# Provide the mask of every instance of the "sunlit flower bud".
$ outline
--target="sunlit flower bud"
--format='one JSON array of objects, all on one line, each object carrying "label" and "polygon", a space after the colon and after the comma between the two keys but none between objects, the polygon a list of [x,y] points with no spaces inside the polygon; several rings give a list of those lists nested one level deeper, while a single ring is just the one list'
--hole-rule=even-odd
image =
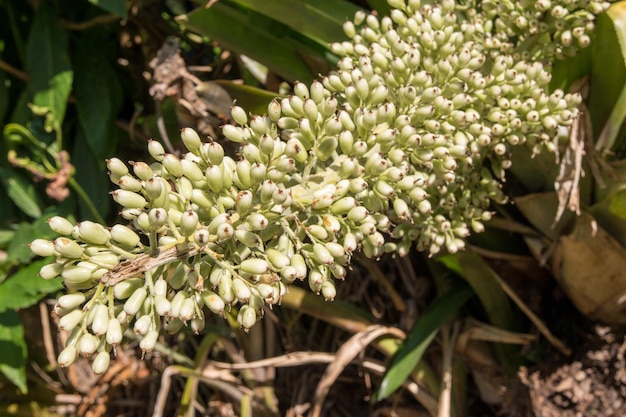
[{"label": "sunlit flower bud", "polygon": [[56,251],[53,242],[48,240],[42,239],[36,239],[28,245],[30,249],[35,255],[43,257],[52,256],[56,254]]},{"label": "sunlit flower bud", "polygon": [[185,146],[189,151],[193,153],[197,153],[202,143],[200,138],[196,131],[190,128],[182,128],[181,131],[181,138]]},{"label": "sunlit flower bud", "polygon": [[241,262],[240,266],[240,270],[247,273],[254,275],[259,275],[267,273],[269,270],[269,266],[268,262],[262,259],[256,258],[248,258]]},{"label": "sunlit flower bud", "polygon": [[232,106],[231,109],[231,116],[234,121],[241,125],[246,125],[248,122],[248,118],[246,113],[244,109],[238,106]]}]

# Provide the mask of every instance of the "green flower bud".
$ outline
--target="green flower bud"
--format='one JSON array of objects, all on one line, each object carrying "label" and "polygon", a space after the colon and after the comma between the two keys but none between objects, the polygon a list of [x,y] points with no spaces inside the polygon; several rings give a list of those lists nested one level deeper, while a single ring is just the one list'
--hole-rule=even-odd
[{"label": "green flower bud", "polygon": [[139,310],[143,304],[145,300],[147,295],[147,291],[145,287],[140,287],[135,290],[132,294],[126,301],[124,304],[123,310],[130,316],[134,316]]},{"label": "green flower bud", "polygon": [[261,275],[267,273],[269,270],[269,266],[268,262],[262,259],[256,258],[250,258],[246,259],[240,263],[240,270],[243,272],[254,275]]},{"label": "green flower bud", "polygon": [[182,128],[181,131],[181,138],[186,148],[192,153],[197,154],[202,142],[199,136],[196,131],[190,128]]},{"label": "green flower bud", "polygon": [[205,172],[205,176],[207,183],[212,191],[216,193],[220,192],[224,187],[222,169],[217,165],[210,165]]},{"label": "green flower bud", "polygon": [[325,245],[316,242],[313,246],[313,256],[315,260],[321,264],[328,265],[332,265],[334,262],[334,258],[327,249]]},{"label": "green flower bud", "polygon": [[251,327],[253,327],[257,320],[257,315],[255,309],[246,304],[241,307],[238,313],[237,320],[240,325],[246,333]]},{"label": "green flower bud", "polygon": [[113,198],[117,203],[126,208],[144,208],[147,203],[145,199],[140,195],[136,193],[120,189],[110,192]]},{"label": "green flower bud", "polygon": [[150,154],[156,161],[161,162],[163,159],[165,155],[165,151],[161,143],[157,141],[150,139],[148,141],[148,150]]},{"label": "green flower bud", "polygon": [[143,285],[143,279],[137,278],[133,278],[135,279],[130,279],[122,281],[118,283],[113,286],[114,297],[119,300],[126,299],[132,295],[134,291]]},{"label": "green flower bud", "polygon": [[112,227],[110,233],[113,241],[124,246],[131,247],[136,247],[140,241],[140,237],[136,233],[126,226],[117,224]]},{"label": "green flower bud", "polygon": [[250,287],[243,279],[239,278],[234,278],[232,281],[232,285],[234,294],[238,301],[243,304],[247,302],[251,295]]},{"label": "green flower bud", "polygon": [[97,336],[105,334],[108,328],[109,316],[108,308],[102,304],[98,304],[93,308],[94,312],[94,317],[91,326],[93,333]]},{"label": "green flower bud", "polygon": [[244,109],[238,106],[233,105],[231,108],[231,115],[232,119],[240,125],[246,125],[248,122],[248,118]]},{"label": "green flower bud", "polygon": [[232,277],[230,273],[222,273],[219,280],[218,289],[218,294],[222,299],[225,303],[229,304],[233,303],[236,299],[233,286],[233,281]]},{"label": "green flower bud", "polygon": [[198,214],[192,210],[188,210],[181,216],[180,223],[180,233],[184,236],[191,236],[195,231],[197,227],[199,221]]},{"label": "green flower bud", "polygon": [[184,173],[182,164],[180,160],[177,156],[167,153],[164,157],[162,161],[163,166],[164,166],[168,173],[175,177],[181,177]]},{"label": "green flower bud", "polygon": [[227,124],[227,125],[222,126],[222,134],[231,141],[236,143],[240,143],[245,140],[244,133],[242,128]]},{"label": "green flower bud", "polygon": [[160,316],[166,316],[170,315],[171,309],[171,304],[169,300],[163,295],[155,295],[154,300],[154,304],[156,313]]}]

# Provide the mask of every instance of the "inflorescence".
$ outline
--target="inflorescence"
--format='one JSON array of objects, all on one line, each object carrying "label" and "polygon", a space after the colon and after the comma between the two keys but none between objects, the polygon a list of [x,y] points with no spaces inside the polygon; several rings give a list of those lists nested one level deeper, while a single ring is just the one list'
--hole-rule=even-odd
[{"label": "inflorescence", "polygon": [[[107,161],[110,179],[120,188],[111,193],[128,225],[117,224],[110,228],[86,220],[75,225],[60,216],[49,220],[50,227],[61,236],[52,241],[36,239],[30,248],[40,256],[56,256],[56,261],[42,268],[40,275],[47,280],[61,275],[67,290],[55,307],[60,329],[71,332],[59,359],[60,366],[68,366],[79,356],[95,356],[92,369],[99,374],[107,369],[112,348],[121,343],[126,329],[138,334],[142,351],[152,351],[162,329],[172,334],[188,324],[195,333],[203,330],[207,313],[221,314],[232,308],[241,327],[247,330],[263,315],[264,305],[278,304],[294,280],[307,281],[311,289],[331,301],[336,296],[335,281],[345,279],[351,258],[357,250],[374,259],[388,252],[406,256],[414,245],[433,256],[443,250],[453,254],[465,247],[464,239],[472,232],[481,232],[491,216],[490,204],[507,200],[500,187],[504,172],[510,165],[511,146],[527,145],[535,152],[556,147],[554,138],[576,118],[580,96],[546,91],[551,76],[540,61],[525,60],[507,47],[493,48],[493,42],[508,42],[517,35],[523,44],[521,17],[515,28],[504,30],[505,14],[496,11],[512,7],[528,19],[515,2],[486,1],[467,21],[458,21],[462,9],[452,0],[430,5],[394,0],[390,18],[359,13],[343,27],[350,40],[332,45],[332,50],[341,57],[336,71],[309,86],[296,82],[292,96],[269,102],[266,115],[249,115],[237,105],[231,109],[235,125],[224,125],[223,136],[240,145],[238,157],[228,156],[217,141],[203,142],[195,131],[183,128],[181,138],[188,152],[180,158],[166,152],[159,142],[150,141],[147,148],[155,163],[123,162],[115,157]],[[600,2],[578,2],[595,12]],[[533,7],[546,9],[547,0],[538,0]],[[562,2],[560,7],[566,9],[575,2]]]}]

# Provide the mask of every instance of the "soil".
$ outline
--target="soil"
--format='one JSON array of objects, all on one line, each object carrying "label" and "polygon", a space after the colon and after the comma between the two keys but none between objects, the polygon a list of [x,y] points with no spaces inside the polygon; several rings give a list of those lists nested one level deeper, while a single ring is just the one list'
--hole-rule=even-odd
[{"label": "soil", "polygon": [[518,373],[519,381],[528,391],[531,412],[526,415],[540,417],[583,417],[596,416],[601,417],[626,416],[626,361],[624,355],[626,351],[626,336],[623,330],[592,322],[586,320],[570,307],[556,322],[564,340],[572,347],[574,352],[571,357],[544,357],[541,363],[533,367],[521,367]]}]

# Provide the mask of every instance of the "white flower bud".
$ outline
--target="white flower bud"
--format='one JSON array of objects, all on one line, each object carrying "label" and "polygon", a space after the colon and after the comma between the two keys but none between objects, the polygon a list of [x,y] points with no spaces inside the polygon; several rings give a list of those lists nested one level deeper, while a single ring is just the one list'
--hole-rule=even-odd
[{"label": "white flower bud", "polygon": [[152,326],[152,320],[151,316],[147,315],[143,315],[135,321],[133,328],[135,333],[141,335],[145,335],[151,330]]},{"label": "white flower bud", "polygon": [[116,318],[114,318],[109,320],[105,338],[107,343],[108,344],[113,346],[117,345],[121,342],[123,337],[123,333],[120,321]]},{"label": "white flower bud", "polygon": [[77,348],[78,352],[81,356],[87,357],[93,354],[96,350],[100,342],[99,338],[89,333],[86,333],[81,336],[78,342]]},{"label": "white flower bud", "polygon": [[141,287],[136,289],[124,304],[123,310],[130,316],[134,316],[139,310],[143,304],[145,300],[147,295],[147,291],[145,287]]},{"label": "white flower bud", "polygon": [[157,330],[151,330],[146,334],[140,342],[140,347],[143,352],[149,352],[153,350],[156,344],[159,334]]},{"label": "white flower bud", "polygon": [[92,369],[95,374],[99,375],[104,373],[108,369],[110,362],[110,353],[106,351],[100,351],[92,364]]},{"label": "white flower bud", "polygon": [[61,351],[58,357],[57,361],[60,367],[68,367],[76,360],[78,352],[75,346],[68,346]]},{"label": "white flower bud", "polygon": [[36,239],[28,245],[30,249],[34,254],[38,256],[45,257],[52,256],[56,254],[56,249],[55,251],[54,243],[48,240],[42,239]]}]

